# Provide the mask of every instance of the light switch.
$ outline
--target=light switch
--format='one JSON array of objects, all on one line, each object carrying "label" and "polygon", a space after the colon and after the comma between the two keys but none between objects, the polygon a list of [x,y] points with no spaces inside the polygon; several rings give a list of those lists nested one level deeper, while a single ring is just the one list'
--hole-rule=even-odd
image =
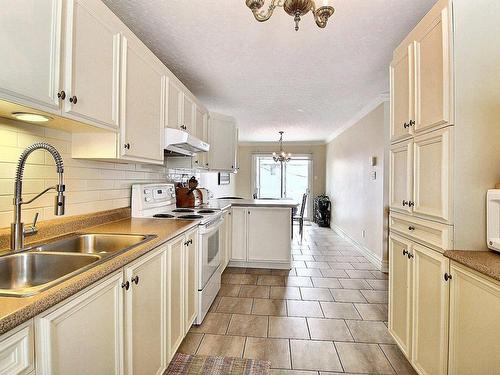
[{"label": "light switch", "polygon": [[370,176],[372,180],[376,180],[377,178],[377,176],[376,171],[372,171],[370,174]]}]

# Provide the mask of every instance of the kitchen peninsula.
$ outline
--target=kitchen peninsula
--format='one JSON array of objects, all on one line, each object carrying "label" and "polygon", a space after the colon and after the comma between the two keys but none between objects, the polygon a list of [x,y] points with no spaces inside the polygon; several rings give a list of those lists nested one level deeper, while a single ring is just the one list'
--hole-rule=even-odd
[{"label": "kitchen peninsula", "polygon": [[292,209],[297,207],[297,203],[291,200],[269,199],[220,199],[208,201],[207,207],[221,209],[225,212],[226,233],[230,233],[224,247],[222,264],[237,267],[286,269],[291,269]]}]

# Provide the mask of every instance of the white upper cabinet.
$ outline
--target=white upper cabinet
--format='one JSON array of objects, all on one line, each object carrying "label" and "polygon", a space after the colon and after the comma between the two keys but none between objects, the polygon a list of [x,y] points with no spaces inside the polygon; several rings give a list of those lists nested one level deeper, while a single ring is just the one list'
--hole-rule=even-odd
[{"label": "white upper cabinet", "polygon": [[168,113],[167,118],[167,127],[175,129],[181,129],[182,125],[182,99],[183,94],[181,89],[177,83],[173,79],[169,79],[168,86],[168,100],[167,109]]},{"label": "white upper cabinet", "polygon": [[392,145],[390,149],[390,193],[390,207],[391,209],[403,212],[411,213],[411,208],[409,203],[413,195],[413,140],[408,140]]},{"label": "white upper cabinet", "polygon": [[211,113],[209,121],[209,140],[210,148],[208,162],[208,167],[210,170],[223,171],[228,171],[233,172],[236,167],[235,163],[237,146],[237,132],[235,119],[231,117]]},{"label": "white upper cabinet", "polygon": [[410,44],[407,49],[403,49],[400,56],[397,56],[390,65],[391,102],[391,140],[396,141],[409,136],[412,131],[412,126],[414,119],[414,81],[413,44]]},{"label": "white upper cabinet", "polygon": [[440,126],[445,126],[453,123],[453,99],[451,50],[452,46],[451,41],[450,23],[451,13],[449,7],[444,7],[437,17],[422,24],[415,34],[416,104],[416,115],[415,132],[417,133]]},{"label": "white upper cabinet", "polygon": [[3,3],[2,7],[9,8],[0,12],[0,48],[3,52],[0,61],[0,98],[52,113],[60,113],[60,107],[58,95],[60,85],[62,0],[26,0]]},{"label": "white upper cabinet", "polygon": [[[203,141],[208,143],[208,113],[200,106],[196,105],[195,116],[195,136]],[[201,153],[197,153],[194,158],[195,167],[200,169],[204,169],[208,168],[208,153],[205,152]]]},{"label": "white upper cabinet", "polygon": [[121,133],[122,141],[120,147],[122,152],[122,156],[140,160],[163,163],[164,157],[164,138],[163,134],[165,125],[165,92],[166,78],[162,64],[156,58],[135,36],[123,37],[122,48],[122,74]]},{"label": "white upper cabinet", "polygon": [[414,179],[413,198],[411,203],[413,211],[415,215],[447,223],[452,222],[453,216],[453,191],[452,187],[453,165],[453,127],[448,127],[439,130],[417,136],[414,141]]},{"label": "white upper cabinet", "polygon": [[67,116],[83,122],[117,128],[119,119],[119,104],[120,26],[117,22],[116,16],[99,0],[73,0],[66,2],[65,58],[64,71],[64,90],[67,98],[63,101],[63,112]]},{"label": "white upper cabinet", "polygon": [[197,134],[196,133],[196,129],[195,108],[196,107],[194,101],[188,96],[184,92],[183,97],[183,111],[182,109],[183,117],[183,122],[184,130],[193,135]]}]

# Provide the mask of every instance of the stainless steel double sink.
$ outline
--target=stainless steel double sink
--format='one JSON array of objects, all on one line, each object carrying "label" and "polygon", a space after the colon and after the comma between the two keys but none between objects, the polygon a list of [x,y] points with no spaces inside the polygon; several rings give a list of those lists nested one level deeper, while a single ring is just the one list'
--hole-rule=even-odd
[{"label": "stainless steel double sink", "polygon": [[31,296],[36,294],[108,260],[113,257],[144,243],[157,236],[150,235],[115,234],[88,233],[90,234],[78,234],[60,239],[46,244],[35,246],[17,253],[7,252],[0,256],[0,296],[21,297]]}]

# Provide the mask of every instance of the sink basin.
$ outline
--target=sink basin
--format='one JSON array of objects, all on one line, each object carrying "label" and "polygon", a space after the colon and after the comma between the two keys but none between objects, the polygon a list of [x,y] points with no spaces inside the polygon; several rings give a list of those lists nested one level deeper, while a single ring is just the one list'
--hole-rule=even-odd
[{"label": "sink basin", "polygon": [[86,270],[155,237],[151,235],[138,235],[91,233],[89,234],[79,234],[68,237],[43,245],[39,245],[17,253],[8,253],[0,257],[0,296],[23,297],[36,294]]},{"label": "sink basin", "polygon": [[102,258],[97,255],[56,254],[24,252],[0,257],[0,295],[9,296],[29,296],[56,284],[67,278],[77,271],[83,270]]},{"label": "sink basin", "polygon": [[79,234],[75,236],[59,240],[51,243],[36,247],[35,251],[66,253],[100,254],[116,253],[117,252],[126,250],[148,240],[153,236],[141,235],[117,234],[99,234]]}]

